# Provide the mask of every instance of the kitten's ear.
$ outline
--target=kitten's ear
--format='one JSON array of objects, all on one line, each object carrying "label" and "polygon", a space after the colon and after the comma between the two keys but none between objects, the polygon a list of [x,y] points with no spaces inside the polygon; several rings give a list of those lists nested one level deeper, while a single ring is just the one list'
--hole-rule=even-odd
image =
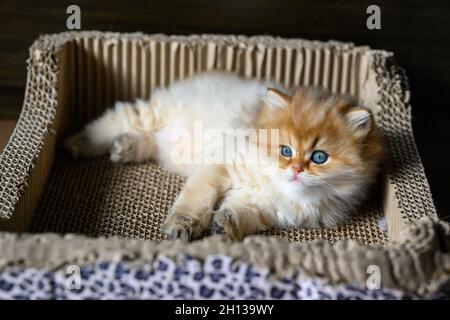
[{"label": "kitten's ear", "polygon": [[350,126],[355,132],[359,138],[364,138],[369,132],[372,126],[373,121],[371,112],[367,109],[362,107],[358,107],[350,110],[346,115],[347,121]]},{"label": "kitten's ear", "polygon": [[290,96],[275,88],[268,87],[267,90],[266,94],[263,99],[266,104],[274,108],[283,108],[287,105],[288,105],[291,100]]}]

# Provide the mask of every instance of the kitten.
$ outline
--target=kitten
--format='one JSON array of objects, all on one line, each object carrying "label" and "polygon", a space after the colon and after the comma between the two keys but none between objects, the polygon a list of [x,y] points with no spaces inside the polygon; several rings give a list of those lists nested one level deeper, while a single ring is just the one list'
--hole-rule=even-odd
[{"label": "kitten", "polygon": [[[345,220],[363,198],[368,187],[374,182],[382,156],[382,144],[371,113],[348,98],[313,89],[299,88],[290,95],[280,88],[268,88],[267,84],[254,80],[246,80],[230,74],[208,73],[174,83],[169,87],[156,90],[150,101],[139,100],[135,103],[117,102],[114,108],[107,111],[99,118],[90,123],[79,133],[67,139],[64,144],[74,156],[93,157],[109,153],[111,160],[118,163],[139,162],[154,159],[170,171],[187,176],[187,180],[173,206],[163,226],[163,231],[169,239],[180,239],[186,241],[199,238],[208,231],[225,235],[231,239],[236,240],[272,227],[333,227]],[[262,135],[246,135],[243,143],[228,148],[228,142],[236,140],[235,133],[240,130],[251,132],[265,132],[267,139]],[[207,150],[226,151],[228,161],[205,161]],[[208,131],[209,139],[204,138]]]}]

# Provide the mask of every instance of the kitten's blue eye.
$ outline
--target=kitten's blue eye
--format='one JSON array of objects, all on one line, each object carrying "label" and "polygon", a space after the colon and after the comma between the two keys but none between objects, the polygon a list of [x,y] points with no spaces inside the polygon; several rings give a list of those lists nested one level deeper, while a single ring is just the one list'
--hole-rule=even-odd
[{"label": "kitten's blue eye", "polygon": [[328,154],[326,152],[318,150],[319,151],[314,151],[311,156],[311,161],[312,161],[317,164],[322,164],[326,162],[328,158]]},{"label": "kitten's blue eye", "polygon": [[280,154],[285,157],[292,157],[292,150],[289,146],[281,145],[280,148]]}]

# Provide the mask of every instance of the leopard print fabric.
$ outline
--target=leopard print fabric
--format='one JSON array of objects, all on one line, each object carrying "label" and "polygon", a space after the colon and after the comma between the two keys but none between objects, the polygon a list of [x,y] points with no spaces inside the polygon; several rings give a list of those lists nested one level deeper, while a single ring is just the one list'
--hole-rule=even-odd
[{"label": "leopard print fabric", "polygon": [[243,261],[236,261],[227,256],[211,256],[204,261],[187,256],[181,257],[176,261],[160,255],[153,263],[137,266],[128,263],[107,261],[82,266],[70,265],[51,271],[45,271],[29,268],[9,267],[0,271],[0,299],[413,299],[418,297],[386,288],[376,289],[361,288],[350,284],[332,286],[319,279],[312,278],[298,272],[292,276],[277,280],[271,279],[269,271],[257,268]]}]

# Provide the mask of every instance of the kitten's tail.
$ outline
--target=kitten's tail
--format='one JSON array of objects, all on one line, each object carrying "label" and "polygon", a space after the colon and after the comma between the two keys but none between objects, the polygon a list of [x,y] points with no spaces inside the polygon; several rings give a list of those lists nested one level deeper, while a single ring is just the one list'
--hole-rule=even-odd
[{"label": "kitten's tail", "polygon": [[[130,152],[138,147],[142,149],[153,145],[151,130],[151,108],[149,102],[139,101],[135,103],[117,102],[113,108],[106,111],[103,115],[86,125],[82,131],[66,139],[64,145],[74,158],[85,157],[90,158],[104,155],[111,151],[117,141],[121,143],[125,141],[129,144],[135,142],[133,145],[121,146],[121,149],[128,148]],[[135,150],[142,156],[143,150]],[[141,159],[151,155],[145,154]],[[111,153],[111,159],[115,159]],[[123,138],[127,135],[127,139]]]}]

